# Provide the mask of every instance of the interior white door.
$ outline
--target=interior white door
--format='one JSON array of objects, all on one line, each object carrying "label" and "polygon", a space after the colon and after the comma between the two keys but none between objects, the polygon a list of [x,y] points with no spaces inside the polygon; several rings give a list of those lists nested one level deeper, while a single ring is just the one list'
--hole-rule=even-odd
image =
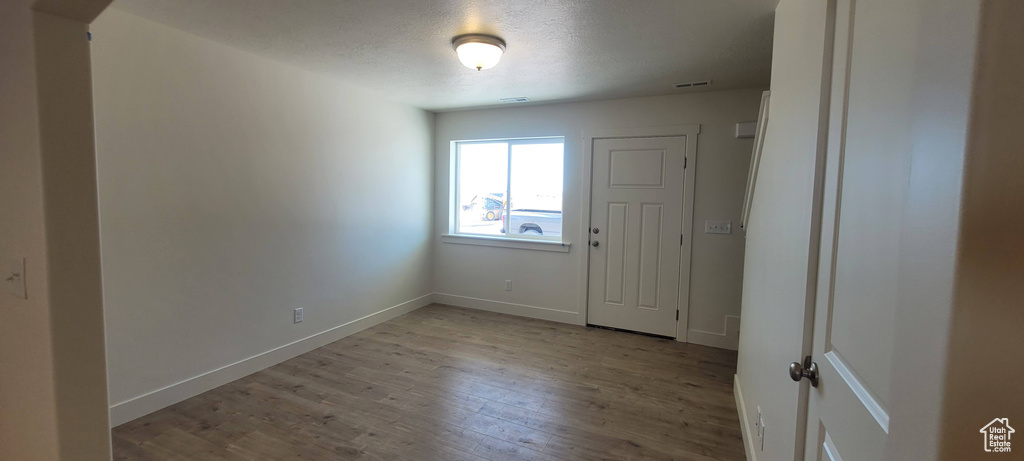
[{"label": "interior white door", "polygon": [[834,41],[828,139],[822,195],[822,219],[811,359],[817,366],[818,386],[809,391],[805,459],[854,461],[887,459],[889,412],[892,402],[889,386],[895,337],[892,326],[898,301],[898,276],[900,234],[909,168],[912,71],[915,31],[907,28],[918,11],[911,1],[897,6],[883,0],[834,0]]},{"label": "interior white door", "polygon": [[676,319],[678,309],[683,215],[684,167],[686,152],[686,136],[667,137],[596,139],[593,145],[593,154],[588,314],[588,323],[672,337],[676,336]]}]

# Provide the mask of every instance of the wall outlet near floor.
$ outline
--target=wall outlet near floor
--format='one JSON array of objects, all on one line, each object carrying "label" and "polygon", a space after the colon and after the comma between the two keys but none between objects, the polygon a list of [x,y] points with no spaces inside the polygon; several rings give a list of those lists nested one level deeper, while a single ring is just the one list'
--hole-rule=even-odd
[{"label": "wall outlet near floor", "polygon": [[705,234],[731,234],[731,228],[732,222],[728,221],[706,220],[705,225]]},{"label": "wall outlet near floor", "polygon": [[760,438],[760,451],[764,451],[764,444],[766,431],[766,427],[764,423],[763,419],[762,419],[760,427],[761,431]]},{"label": "wall outlet near floor", "polygon": [[505,283],[505,291],[511,291],[512,289],[512,281],[510,280],[506,280]]},{"label": "wall outlet near floor", "polygon": [[295,308],[294,311],[294,323],[301,323],[303,320],[303,308],[299,307],[301,308]]},{"label": "wall outlet near floor", "polygon": [[764,446],[765,427],[763,414],[760,406],[757,406],[757,416],[755,421],[755,425],[756,433],[759,449],[763,452]]}]

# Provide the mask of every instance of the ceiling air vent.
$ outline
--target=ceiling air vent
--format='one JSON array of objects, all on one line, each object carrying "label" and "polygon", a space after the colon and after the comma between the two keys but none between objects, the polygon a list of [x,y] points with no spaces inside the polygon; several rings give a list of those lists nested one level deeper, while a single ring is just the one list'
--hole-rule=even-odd
[{"label": "ceiling air vent", "polygon": [[507,104],[529,102],[530,100],[529,98],[525,97],[514,97],[510,98],[501,98],[500,101]]},{"label": "ceiling air vent", "polygon": [[694,88],[711,86],[712,82],[710,79],[706,81],[701,81],[682,83],[675,84],[674,87],[678,89]]}]

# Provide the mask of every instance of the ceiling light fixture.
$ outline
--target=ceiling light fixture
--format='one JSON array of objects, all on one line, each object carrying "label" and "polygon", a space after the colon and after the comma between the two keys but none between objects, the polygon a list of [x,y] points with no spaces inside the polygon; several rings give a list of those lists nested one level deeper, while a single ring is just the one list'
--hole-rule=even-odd
[{"label": "ceiling light fixture", "polygon": [[478,70],[488,69],[494,67],[499,61],[506,48],[505,42],[500,38],[494,36],[478,34],[468,34],[459,36],[452,38],[452,45],[458,55],[460,62],[467,67]]}]

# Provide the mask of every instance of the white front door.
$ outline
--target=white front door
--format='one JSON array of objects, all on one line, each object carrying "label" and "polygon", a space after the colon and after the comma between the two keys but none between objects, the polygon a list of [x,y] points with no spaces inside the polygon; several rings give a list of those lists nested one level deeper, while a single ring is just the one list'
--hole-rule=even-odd
[{"label": "white front door", "polygon": [[670,137],[596,139],[593,146],[588,316],[589,324],[673,337],[677,336],[676,322],[679,297],[681,251],[683,239],[684,167],[687,144],[686,136]]},{"label": "white front door", "polygon": [[892,399],[890,387],[894,341],[893,325],[898,302],[900,239],[904,200],[909,173],[912,70],[915,31],[898,25],[913,23],[914,5],[895,7],[884,0],[836,0],[834,14],[835,33],[827,147],[822,204],[822,220],[811,360],[817,364],[818,386],[809,390],[805,460],[886,460]]}]

